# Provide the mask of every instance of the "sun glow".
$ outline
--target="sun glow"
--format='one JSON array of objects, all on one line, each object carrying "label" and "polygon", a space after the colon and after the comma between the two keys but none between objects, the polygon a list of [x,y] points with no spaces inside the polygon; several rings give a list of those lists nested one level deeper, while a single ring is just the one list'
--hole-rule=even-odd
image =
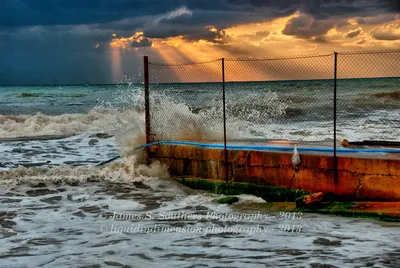
[{"label": "sun glow", "polygon": [[121,52],[120,48],[117,48],[115,47],[111,49],[110,53],[111,61],[112,80],[115,84],[116,83],[120,82],[120,80],[123,74],[121,58]]},{"label": "sun glow", "polygon": [[[240,24],[220,30],[212,24],[204,27],[210,34],[201,32],[196,39],[189,35],[181,35],[164,38],[148,38],[140,31],[129,37],[118,37],[114,34],[110,44],[111,49],[123,50],[127,52],[139,51],[144,47],[149,47],[148,53],[161,61],[169,64],[191,62],[205,62],[223,58],[272,58],[286,56],[314,54],[329,54],[339,50],[374,48],[384,49],[400,47],[400,20],[385,24],[362,24],[359,18],[350,18],[339,23],[335,21],[315,21],[298,11],[288,16],[255,23]],[[285,72],[293,72],[293,62],[282,62],[279,71],[273,66],[262,68],[256,68],[257,64],[250,62],[242,62],[240,67],[231,68],[227,74],[226,78],[231,81],[242,80],[274,80],[285,79]],[[315,76],[325,76],[325,72],[321,72],[321,66],[314,66],[306,62],[296,61],[296,68],[300,68]],[[112,52],[113,66],[116,65],[114,77],[121,71],[117,66],[121,56],[116,52]],[[214,79],[220,78],[220,69],[208,69],[205,74]],[[202,79],[198,75],[192,74],[191,80]],[[180,73],[176,73],[176,77],[180,77]],[[229,63],[225,66],[229,68]]]},{"label": "sun glow", "polygon": [[[135,34],[130,37],[113,38],[110,42],[110,46],[113,48],[121,48],[125,49],[131,47],[132,42],[139,40],[139,41],[143,39],[144,38],[143,33],[144,32],[136,32]],[[113,37],[116,37],[116,34],[113,34]]]}]

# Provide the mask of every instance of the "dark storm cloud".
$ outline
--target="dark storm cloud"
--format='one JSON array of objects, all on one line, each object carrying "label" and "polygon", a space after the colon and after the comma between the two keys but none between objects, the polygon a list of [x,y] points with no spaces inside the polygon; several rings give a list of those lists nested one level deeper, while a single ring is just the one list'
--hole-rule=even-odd
[{"label": "dark storm cloud", "polygon": [[385,6],[386,6],[388,11],[394,12],[396,13],[400,13],[400,1],[398,0],[384,0],[382,1]]},{"label": "dark storm cloud", "polygon": [[[5,26],[59,25],[95,24],[112,22],[127,19],[155,16],[166,13],[184,6],[195,12],[203,11],[202,20],[211,23],[221,21],[218,15],[206,13],[212,11],[218,13],[224,17],[225,24],[234,24],[242,22],[251,21],[254,16],[269,19],[292,13],[298,10],[318,18],[345,16],[363,16],[379,14],[387,11],[400,12],[400,1],[396,0],[284,0],[277,1],[267,0],[222,0],[218,1],[212,0],[193,1],[189,0],[167,0],[163,1],[155,0],[77,0],[1,0],[0,5],[0,25]],[[198,18],[194,18],[192,23],[201,22]],[[232,15],[226,23],[227,13]]]},{"label": "dark storm cloud", "polygon": [[380,15],[372,17],[363,17],[357,18],[357,22],[358,24],[373,25],[387,23],[395,20],[400,17],[398,16],[400,15],[392,14],[382,14],[384,15]]},{"label": "dark storm cloud", "polygon": [[[392,12],[395,10],[391,0],[378,1],[370,0],[306,0],[300,10],[302,13],[300,16],[293,18],[287,23],[282,33],[288,35],[304,39],[311,39],[316,42],[326,42],[323,36],[332,28],[344,26],[348,24],[347,19],[356,16],[358,24],[379,24],[389,22],[398,18],[398,14]],[[356,30],[348,33],[345,37],[352,38],[360,34],[362,30]]]},{"label": "dark storm cloud", "polygon": [[136,48],[143,47],[150,47],[152,46],[152,42],[151,40],[147,38],[142,36],[142,37],[134,39],[131,44],[131,46]]},{"label": "dark storm cloud", "polygon": [[52,0],[4,0],[0,2],[0,25],[7,26],[21,26],[44,25],[68,25],[81,24],[104,23],[127,18],[160,14],[173,8],[163,5],[166,1],[161,2],[154,0],[138,1],[114,0],[60,0],[56,1]]},{"label": "dark storm cloud", "polygon": [[52,48],[59,47],[64,47],[70,49],[74,48],[81,51],[90,49],[95,45],[99,43],[107,43],[111,40],[113,32],[111,30],[107,31],[96,29],[90,26],[34,26],[28,28],[20,29],[13,32],[0,32],[1,40],[7,40],[4,42],[0,42],[0,46],[23,47],[42,47]]},{"label": "dark storm cloud", "polygon": [[348,32],[347,33],[345,36],[348,38],[353,38],[361,34],[362,33],[362,29],[361,28],[357,28],[359,29],[351,30]]},{"label": "dark storm cloud", "polygon": [[327,43],[327,41],[324,35],[319,35],[321,36],[316,36],[312,38],[312,41],[316,43]]},{"label": "dark storm cloud", "polygon": [[[167,0],[163,1],[155,0],[72,0],[2,0],[0,4],[0,28],[9,31],[16,27],[26,27],[36,25],[50,26],[55,25],[83,25],[92,24],[98,29],[119,31],[118,36],[131,32],[142,30],[150,37],[166,38],[181,35],[186,35],[191,39],[207,25],[212,25],[219,29],[221,29],[242,23],[257,22],[289,15],[298,10],[317,19],[323,19],[354,16],[354,15],[363,16],[385,13],[388,9],[395,10],[399,1],[383,0],[283,0],[278,1],[266,0],[223,0],[219,1],[211,0],[194,1],[188,0]],[[191,15],[185,14],[171,19],[163,18],[154,23],[157,18],[184,6],[193,13]]]},{"label": "dark storm cloud", "polygon": [[[38,25],[46,26],[63,25],[92,25],[93,28],[114,31],[120,36],[132,35],[135,31],[145,31],[146,35],[150,37],[163,38],[183,35],[190,39],[201,36],[201,32],[206,40],[210,34],[202,29],[208,25],[213,25],[219,29],[229,27],[236,24],[261,21],[291,14],[301,7],[300,2],[291,0],[273,1],[240,1],[226,0],[218,1],[212,0],[192,1],[188,0],[164,1],[148,0],[144,1],[140,0],[133,1],[119,0],[61,0],[57,1],[51,0],[5,0],[0,2],[0,30],[10,31],[14,29]],[[182,7],[186,7],[193,12],[192,16],[186,14],[170,19],[164,18],[157,20],[161,16]]]},{"label": "dark storm cloud", "polygon": [[337,25],[342,22],[335,20],[318,20],[311,16],[305,14],[301,14],[300,16],[290,19],[287,23],[282,31],[283,34],[293,36],[304,39],[309,39],[313,37],[320,36],[325,34],[331,29]]},{"label": "dark storm cloud", "polygon": [[302,6],[301,11],[314,17],[320,19],[325,19],[335,17],[345,18],[346,17],[360,16],[361,17],[368,16],[372,16],[377,14],[391,12],[395,12],[394,4],[392,9],[391,6],[393,1],[399,1],[397,0],[332,0],[304,0]]},{"label": "dark storm cloud", "polygon": [[[133,36],[137,31],[143,31],[146,37],[131,43],[132,47],[146,47],[151,46],[150,38],[164,38],[182,35],[187,40],[203,39],[219,43],[229,41],[229,37],[219,31],[241,23],[260,22],[290,15],[299,10],[302,14],[299,19],[290,21],[284,30],[286,34],[321,42],[325,33],[347,18],[373,16],[377,14],[389,17],[400,12],[399,0],[225,0],[161,0],[0,0],[0,57],[2,61],[0,68],[0,84],[17,82],[22,83],[48,81],[48,76],[55,76],[61,81],[80,81],[86,79],[95,82],[97,76],[103,83],[108,79],[109,67],[108,43],[114,33],[119,37]],[[372,35],[376,38],[396,38],[394,33],[378,31]],[[184,7],[192,13],[176,16],[165,16],[171,12]],[[261,35],[249,33],[247,38],[262,39]],[[205,27],[210,25],[217,27],[218,32],[211,32]],[[237,48],[231,47],[233,53]],[[96,49],[97,44],[101,45]]]},{"label": "dark storm cloud", "polygon": [[236,10],[232,8],[225,10],[209,10],[191,9],[187,7],[193,13],[190,15],[186,14],[169,20],[163,19],[159,23],[146,25],[141,28],[148,37],[157,38],[165,38],[183,35],[188,40],[204,39],[208,40],[214,35],[205,28],[211,25],[216,27],[218,29],[224,29],[238,24],[256,22],[261,22],[266,20],[289,15],[296,11],[296,9],[280,10],[268,9],[263,9],[248,13],[244,13],[243,10]]},{"label": "dark storm cloud", "polygon": [[396,40],[400,40],[400,26],[398,25],[392,25],[384,27],[380,26],[375,28],[371,33],[371,35],[374,39],[379,40],[384,40],[389,41]]}]

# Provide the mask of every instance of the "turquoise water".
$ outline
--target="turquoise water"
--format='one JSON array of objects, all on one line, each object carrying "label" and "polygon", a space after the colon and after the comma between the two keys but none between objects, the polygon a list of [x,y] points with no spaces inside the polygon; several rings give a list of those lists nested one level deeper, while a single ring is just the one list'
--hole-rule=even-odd
[{"label": "turquoise water", "polygon": [[[312,80],[306,81],[255,82],[237,83],[226,83],[227,128],[231,139],[282,139],[311,141],[333,139],[333,80]],[[123,113],[130,109],[143,111],[143,85],[137,84],[113,85],[61,86],[24,86],[0,87],[0,115],[33,116],[39,114],[57,117],[64,114],[86,115],[95,110],[104,109],[112,110],[116,113]],[[338,80],[337,95],[337,121],[339,138],[346,138],[350,140],[376,139],[395,140],[400,136],[400,78],[387,78],[385,79],[354,79]],[[159,132],[159,139],[169,139],[176,138],[177,129],[184,129],[190,125],[197,124],[186,132],[196,131],[192,128],[201,128],[204,133],[213,130],[200,139],[220,139],[222,127],[222,88],[220,83],[190,83],[186,84],[150,84],[151,109],[153,132]],[[22,135],[22,133],[8,133],[7,137]],[[55,130],[53,134],[60,134]]]},{"label": "turquoise water", "polygon": [[[49,160],[54,165],[85,165],[103,161],[115,155],[134,139],[140,140],[144,133],[144,100],[143,85],[127,83],[118,85],[58,86],[24,86],[0,87],[0,143],[3,153],[0,157],[0,168],[6,169],[20,165],[44,166]],[[261,143],[277,139],[310,146],[330,146],[333,142],[333,81],[329,80],[226,83],[227,142],[244,143],[254,142]],[[223,141],[222,96],[220,83],[190,83],[186,84],[150,84],[150,106],[152,131],[156,140],[208,141],[219,142]],[[400,78],[388,79],[356,79],[338,80],[337,140],[347,139],[351,141],[368,140],[381,140],[398,141],[400,134]],[[95,138],[97,133],[106,133],[111,137],[106,139]]]},{"label": "turquoise water", "polygon": [[102,101],[110,101],[114,99],[113,93],[121,87],[116,85],[106,85],[102,86],[4,86],[0,87],[0,114],[7,115],[24,115],[35,114],[39,112],[50,115],[57,115],[65,113],[86,113]]},{"label": "turquoise water", "polygon": [[[255,204],[268,202],[252,196],[239,195],[240,203],[231,206],[214,202],[222,196],[186,189],[168,178],[168,167],[156,162],[149,166],[143,165],[143,150],[131,151],[144,142],[143,86],[135,84],[119,85],[0,87],[0,244],[0,262],[2,267],[250,267],[399,267],[399,223],[388,224],[367,220],[310,214],[280,219],[280,212],[273,212],[260,208]],[[289,139],[294,142],[327,141],[332,140],[332,81],[287,81],[283,82],[227,83],[227,109],[228,139],[260,142],[272,139]],[[222,140],[222,113],[220,84],[167,84],[151,85],[151,115],[153,131],[158,139],[199,140]],[[399,102],[395,93],[400,89],[398,79],[376,79],[372,80],[347,80],[339,83],[339,138],[360,139],[399,139]],[[254,221],[243,217],[238,221],[226,219],[233,215],[261,215],[265,216]],[[119,162],[99,167],[95,165],[117,155],[123,156]],[[182,215],[195,215],[195,218],[178,218]]]},{"label": "turquoise water", "polygon": [[[0,86],[0,114],[7,115],[33,114],[39,112],[47,114],[80,113],[86,112],[103,102],[107,102],[119,107],[127,104],[134,100],[128,99],[128,95],[132,88],[138,89],[137,93],[142,95],[142,84],[122,84],[119,85],[56,86]],[[311,80],[309,81],[290,81],[262,82],[226,83],[226,94],[229,107],[241,102],[241,98],[245,98],[250,106],[254,104],[248,96],[251,96],[253,101],[267,93],[272,95],[276,94],[278,98],[276,101],[287,101],[289,105],[288,110],[314,107],[329,110],[333,104],[333,80]],[[363,111],[377,109],[393,109],[398,108],[398,97],[382,96],[374,96],[373,93],[388,93],[400,91],[400,78],[382,78],[380,79],[352,79],[338,80],[338,103],[339,113],[350,111]],[[210,103],[210,98],[221,102],[222,92],[221,83],[201,83],[175,84],[150,84],[150,91],[155,94],[164,93],[168,96],[185,103],[198,109],[206,108],[215,103]],[[259,106],[260,110],[267,107]],[[353,107],[348,107],[351,103]]]}]

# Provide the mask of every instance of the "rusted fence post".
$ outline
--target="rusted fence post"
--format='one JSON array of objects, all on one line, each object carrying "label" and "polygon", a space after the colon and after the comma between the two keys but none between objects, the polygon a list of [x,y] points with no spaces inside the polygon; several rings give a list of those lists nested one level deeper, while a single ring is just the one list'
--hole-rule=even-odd
[{"label": "rusted fence post", "polygon": [[337,59],[338,53],[334,51],[334,104],[333,102],[334,110],[334,136],[333,140],[334,144],[333,146],[334,156],[334,164],[334,184],[338,184],[338,166],[336,146],[337,122]]},{"label": "rusted fence post", "polygon": [[[150,123],[150,115],[149,94],[149,69],[148,56],[144,56],[144,82],[145,112],[145,134],[146,144],[150,143],[151,124]],[[145,147],[145,152],[146,164],[150,164],[150,158],[149,151],[150,153],[149,147]]]},{"label": "rusted fence post", "polygon": [[224,59],[223,57],[221,62],[222,66],[222,83],[223,103],[223,120],[224,140],[224,158],[225,166],[224,170],[225,170],[224,174],[226,182],[227,184],[229,180],[229,171],[228,154],[226,144],[226,103],[225,84],[225,64]]}]

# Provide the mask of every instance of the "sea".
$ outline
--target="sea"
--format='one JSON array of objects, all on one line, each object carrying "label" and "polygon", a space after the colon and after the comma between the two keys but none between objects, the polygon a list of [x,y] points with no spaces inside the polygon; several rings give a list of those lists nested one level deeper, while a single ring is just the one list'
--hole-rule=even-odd
[{"label": "sea", "polygon": [[[0,86],[0,267],[315,267],[400,267],[400,224],[364,219],[305,213],[293,213],[267,210],[268,200],[248,195],[239,195],[239,202],[231,205],[216,203],[220,195],[189,189],[177,183],[169,175],[167,166],[155,161],[148,166],[144,164],[143,150],[132,150],[145,143],[144,95],[143,84],[125,82],[117,85],[104,85]],[[308,146],[333,146],[334,93],[332,80],[226,83],[226,122],[228,143],[267,143],[274,140],[286,140]],[[223,121],[222,88],[220,83],[189,83],[185,84],[150,84],[150,110],[153,139],[210,142],[223,142]],[[337,140],[347,139],[352,141],[371,140],[400,141],[400,78],[381,78],[377,79],[346,79],[338,81],[337,96]],[[96,165],[116,156],[122,157],[112,163],[101,166]]]}]

